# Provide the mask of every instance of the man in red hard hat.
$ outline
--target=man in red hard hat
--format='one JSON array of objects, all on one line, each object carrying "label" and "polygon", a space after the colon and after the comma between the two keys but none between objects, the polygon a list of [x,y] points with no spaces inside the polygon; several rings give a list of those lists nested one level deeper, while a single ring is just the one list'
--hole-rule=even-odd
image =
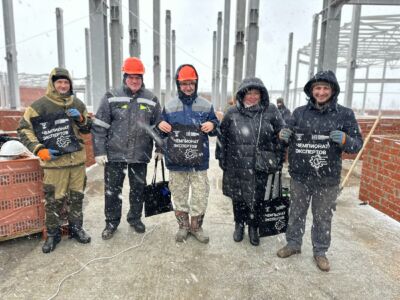
[{"label": "man in red hard hat", "polygon": [[123,77],[123,84],[118,88],[112,89],[105,94],[98,109],[92,130],[95,159],[98,164],[105,166],[104,176],[105,186],[105,216],[106,226],[102,233],[102,238],[106,240],[112,237],[120,223],[122,203],[122,188],[125,174],[128,173],[130,188],[129,198],[130,208],[127,217],[128,223],[139,233],[145,233],[145,226],[141,220],[143,205],[142,195],[146,183],[147,165],[150,161],[153,147],[152,127],[159,123],[161,115],[161,110],[159,102],[156,96],[144,87],[143,78],[145,71],[142,61],[135,57],[129,57],[124,62],[122,67]]}]

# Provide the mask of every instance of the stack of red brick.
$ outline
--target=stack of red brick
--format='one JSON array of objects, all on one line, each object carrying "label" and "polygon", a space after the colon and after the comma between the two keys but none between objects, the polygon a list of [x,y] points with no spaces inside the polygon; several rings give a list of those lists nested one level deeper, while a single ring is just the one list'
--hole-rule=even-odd
[{"label": "stack of red brick", "polygon": [[397,135],[391,136],[373,136],[366,147],[364,154],[360,186],[359,199],[365,202],[398,221],[400,221],[400,134],[400,130],[397,130]]}]

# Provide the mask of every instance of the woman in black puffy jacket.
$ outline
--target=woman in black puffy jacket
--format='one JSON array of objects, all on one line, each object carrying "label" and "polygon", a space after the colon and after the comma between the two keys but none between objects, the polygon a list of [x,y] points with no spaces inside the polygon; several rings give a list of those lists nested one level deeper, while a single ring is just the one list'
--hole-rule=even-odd
[{"label": "woman in black puffy jacket", "polygon": [[[232,106],[227,112],[221,123],[216,152],[216,156],[223,171],[223,193],[232,199],[235,224],[235,229],[233,237],[236,242],[242,241],[244,233],[244,227],[247,222],[249,228],[249,235],[250,243],[255,246],[259,245],[259,238],[258,229],[260,205],[264,198],[268,174],[276,171],[280,164],[282,148],[278,138],[278,133],[285,124],[276,106],[270,103],[268,92],[261,80],[255,77],[243,79],[236,94],[236,106]],[[267,164],[267,169],[256,169],[256,151],[265,153],[263,162]]]}]

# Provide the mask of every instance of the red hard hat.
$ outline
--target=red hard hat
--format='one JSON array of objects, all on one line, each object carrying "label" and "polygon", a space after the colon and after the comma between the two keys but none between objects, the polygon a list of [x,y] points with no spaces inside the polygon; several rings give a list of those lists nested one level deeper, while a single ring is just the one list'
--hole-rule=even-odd
[{"label": "red hard hat", "polygon": [[145,73],[145,69],[143,64],[141,60],[139,58],[135,57],[128,57],[124,62],[122,67],[122,71],[127,74],[139,74],[143,75]]},{"label": "red hard hat", "polygon": [[188,65],[184,66],[179,70],[179,72],[177,78],[178,81],[193,80],[197,80],[198,78],[196,72],[194,68]]}]

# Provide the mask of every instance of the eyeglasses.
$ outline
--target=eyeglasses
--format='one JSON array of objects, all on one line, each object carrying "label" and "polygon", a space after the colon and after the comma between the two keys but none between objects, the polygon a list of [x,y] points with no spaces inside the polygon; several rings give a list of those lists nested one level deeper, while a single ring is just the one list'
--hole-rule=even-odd
[{"label": "eyeglasses", "polygon": [[178,84],[182,87],[190,87],[188,86],[192,87],[195,87],[196,83],[197,82],[181,82]]},{"label": "eyeglasses", "polygon": [[142,78],[141,76],[135,75],[130,75],[126,76],[126,79],[129,80],[141,80]]}]

